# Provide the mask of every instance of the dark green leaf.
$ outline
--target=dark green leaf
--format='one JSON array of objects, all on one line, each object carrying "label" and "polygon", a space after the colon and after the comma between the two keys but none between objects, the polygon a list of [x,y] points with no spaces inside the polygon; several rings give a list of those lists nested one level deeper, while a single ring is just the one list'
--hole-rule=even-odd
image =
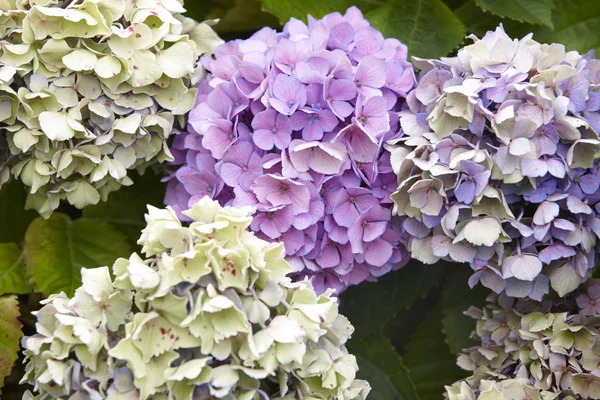
[{"label": "dark green leaf", "polygon": [[545,25],[551,28],[553,27],[552,16],[552,10],[554,6],[553,0],[506,0],[502,1],[494,0],[475,0],[478,6],[486,11],[499,16],[513,19],[519,21],[534,24]]},{"label": "dark green leaf", "polygon": [[131,247],[125,235],[106,222],[84,218],[73,221],[63,214],[56,213],[47,220],[38,218],[30,225],[26,233],[24,250],[27,269],[36,290],[46,296],[63,291],[70,296],[81,283],[81,268],[93,268],[103,266],[110,266],[118,257],[128,257],[131,252]]},{"label": "dark green leaf", "polygon": [[412,261],[402,269],[388,274],[381,278],[375,283],[364,282],[360,285],[350,288],[341,295],[341,312],[350,319],[356,329],[354,338],[362,338],[382,329],[384,325],[400,311],[410,306],[418,299],[426,296],[432,288],[442,282],[444,271],[444,263],[439,263],[435,265],[424,265],[416,261]]},{"label": "dark green leaf", "polygon": [[470,306],[475,306],[479,307],[485,304],[485,300],[490,291],[481,285],[478,285],[471,290],[468,284],[468,278],[472,274],[472,270],[465,264],[457,265],[455,272],[448,276],[444,285],[442,295],[443,329],[446,335],[446,339],[451,351],[455,354],[459,353],[462,349],[472,346],[476,343],[470,337],[471,333],[475,328],[475,322],[472,318],[468,317],[463,314]]},{"label": "dark green leaf", "polygon": [[404,348],[404,363],[409,370],[420,400],[437,400],[443,398],[444,385],[449,385],[467,375],[456,364],[456,357],[450,353],[449,349],[444,340],[441,321],[442,316],[440,306],[428,313]]},{"label": "dark green leaf", "polygon": [[407,369],[403,362],[402,358],[391,344],[387,337],[381,333],[377,333],[369,337],[359,341],[353,341],[351,349],[356,356],[359,365],[358,378],[367,380],[371,385],[372,391],[368,397],[371,400],[418,400],[414,385]]},{"label": "dark green leaf", "polygon": [[160,181],[161,178],[155,174],[152,170],[148,170],[143,176],[133,176],[134,184],[131,186],[122,188],[118,191],[110,194],[107,202],[102,202],[97,205],[87,207],[82,211],[85,218],[109,223],[125,234],[129,240],[131,245],[135,246],[142,230],[145,226],[144,216],[147,211],[147,205],[153,205],[157,207],[164,207],[163,202],[166,185]]},{"label": "dark green leaf", "polygon": [[374,27],[382,31],[384,36],[396,38],[407,45],[411,55],[428,58],[434,58],[445,56],[460,45],[463,41],[466,33],[464,25],[441,0],[388,0],[386,4],[369,12],[365,15]]},{"label": "dark green leaf", "polygon": [[493,30],[501,23],[509,36],[513,38],[521,38],[532,31],[532,26],[528,24],[517,22],[519,21],[504,19],[496,15],[484,11],[475,4],[475,0],[467,0],[453,10],[457,16],[463,23],[469,33],[472,33],[479,37],[483,37],[488,30]]},{"label": "dark green leaf", "polygon": [[316,18],[320,18],[329,13],[337,11],[343,13],[351,6],[357,6],[361,11],[366,12],[384,4],[386,0],[331,0],[327,1],[319,0],[262,0],[263,10],[276,16],[281,23],[286,23],[292,16],[305,21],[308,14]]},{"label": "dark green leaf", "polygon": [[0,243],[0,295],[9,294],[25,294],[30,293],[31,289],[28,283],[25,275],[22,252],[16,244],[12,243]]},{"label": "dark green leaf", "polygon": [[35,219],[38,215],[35,211],[26,211],[25,208],[27,193],[23,185],[20,181],[14,180],[9,183],[4,185],[0,191],[0,242],[10,242],[21,243],[23,239],[26,230],[29,223]]},{"label": "dark green leaf", "polygon": [[20,340],[23,335],[21,330],[22,324],[18,319],[20,315],[19,310],[17,297],[12,295],[0,297],[0,394],[2,394],[1,390],[4,385],[5,378],[10,375],[13,366],[18,357],[19,345]]},{"label": "dark green leaf", "polygon": [[564,44],[568,50],[576,50],[580,52],[586,52],[593,49],[600,51],[600,8],[597,0],[555,0],[555,9],[553,15],[553,20],[554,30],[547,27],[540,27],[534,30],[534,39],[541,42],[558,42]]}]

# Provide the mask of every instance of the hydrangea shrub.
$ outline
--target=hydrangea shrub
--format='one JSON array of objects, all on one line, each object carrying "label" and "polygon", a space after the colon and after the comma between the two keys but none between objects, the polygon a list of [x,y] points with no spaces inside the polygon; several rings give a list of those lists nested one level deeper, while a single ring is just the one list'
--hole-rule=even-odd
[{"label": "hydrangea shrub", "polygon": [[126,170],[137,168],[142,170],[152,163],[173,159],[165,140],[183,120],[183,116],[193,107],[197,90],[191,87],[205,72],[197,62],[199,55],[210,54],[221,41],[206,23],[199,24],[183,16],[183,0],[85,0],[81,1],[59,0],[26,1],[2,0],[0,6],[0,184],[6,182],[11,174],[30,188],[28,206],[47,216],[57,207],[62,199],[79,208],[96,203],[121,186],[132,184]]},{"label": "hydrangea shrub", "polygon": [[539,44],[528,36],[520,40],[512,40],[501,27],[479,39],[473,36],[474,43],[459,50],[456,57],[433,60],[417,60],[416,65],[420,70],[417,88],[407,96],[408,109],[399,112],[403,136],[389,143],[393,168],[398,177],[399,188],[393,195],[395,213],[403,217],[402,227],[411,235],[407,246],[413,257],[428,264],[441,259],[469,263],[475,272],[470,280],[471,286],[479,282],[498,293],[541,300],[550,286],[562,296],[576,289],[595,265],[600,227],[598,190],[600,186],[597,154],[600,149],[600,94],[598,90],[600,63],[591,53],[584,55],[566,51],[562,44]]},{"label": "hydrangea shrub", "polygon": [[184,400],[201,398],[253,400],[264,399],[365,399],[370,389],[366,382],[354,379],[358,368],[354,356],[348,353],[344,345],[354,330],[348,320],[338,313],[338,305],[331,289],[320,295],[316,294],[309,280],[293,283],[286,276],[293,268],[285,261],[283,245],[263,241],[247,230],[252,223],[251,208],[222,207],[206,196],[183,214],[192,222],[185,227],[171,208],[163,209],[149,208],[147,223],[139,242],[147,259],[134,254],[128,259],[119,259],[113,266],[114,282],[107,267],[82,270],[83,283],[72,299],[63,294],[51,296],[37,314],[37,334],[22,340],[28,363],[23,381],[35,385],[36,399],[60,398],[123,399],[169,399]]},{"label": "hydrangea shrub", "polygon": [[176,138],[173,149],[178,167],[170,182],[165,202],[178,211],[186,209],[201,197],[207,195],[223,204],[238,206],[253,205],[257,210],[251,227],[262,239],[284,241],[289,261],[300,276],[315,275],[315,284],[320,292],[327,287],[339,288],[379,276],[403,265],[407,259],[398,230],[392,224],[390,195],[396,185],[388,154],[383,148],[384,142],[395,137],[398,130],[397,111],[401,109],[407,92],[414,86],[414,71],[407,59],[407,48],[396,39],[387,39],[367,22],[355,6],[344,13],[332,13],[319,20],[309,17],[308,25],[294,18],[286,23],[281,34],[270,28],[262,29],[248,39],[228,42],[217,49],[214,57],[204,57],[201,61],[210,74],[200,85],[198,103],[190,115],[188,132]]},{"label": "hydrangea shrub", "polygon": [[491,294],[487,305],[481,309],[472,307],[465,313],[477,320],[475,337],[481,341],[481,345],[466,349],[458,360],[459,366],[473,373],[470,377],[447,387],[446,398],[450,400],[517,399],[600,399],[600,344],[599,340],[600,282],[590,281],[574,294],[561,299],[538,302],[524,299],[516,300],[504,295]]}]

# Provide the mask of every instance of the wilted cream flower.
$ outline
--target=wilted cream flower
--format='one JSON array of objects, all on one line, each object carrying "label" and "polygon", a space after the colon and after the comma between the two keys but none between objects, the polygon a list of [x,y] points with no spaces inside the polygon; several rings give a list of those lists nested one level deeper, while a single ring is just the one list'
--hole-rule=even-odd
[{"label": "wilted cream flower", "polygon": [[183,0],[68,0],[0,0],[0,132],[0,185],[7,180],[9,168],[13,176],[22,180],[30,189],[27,207],[36,209],[44,216],[49,216],[63,198],[78,208],[97,203],[120,186],[132,184],[126,170],[137,169],[141,171],[153,163],[173,159],[165,140],[184,123],[184,116],[194,105],[196,89],[191,87],[203,76],[203,68],[197,61],[200,55],[209,54],[222,42],[207,23],[197,23],[183,16]]},{"label": "wilted cream flower", "polygon": [[354,330],[349,321],[338,313],[338,306],[331,289],[317,297],[309,280],[293,283],[285,276],[292,268],[284,259],[284,245],[265,242],[248,231],[253,210],[224,207],[206,197],[185,213],[193,222],[183,227],[171,209],[161,210],[149,206],[148,223],[139,241],[148,259],[133,254],[129,259],[118,259],[113,266],[114,283],[106,267],[82,271],[83,283],[71,300],[62,294],[51,297],[37,314],[37,334],[22,341],[29,362],[23,382],[34,384],[39,399],[57,398],[79,399],[82,393],[92,399],[202,399],[215,398],[248,400],[271,399],[365,399],[370,389],[367,382],[354,379],[358,368],[355,357],[347,352],[345,344]]}]

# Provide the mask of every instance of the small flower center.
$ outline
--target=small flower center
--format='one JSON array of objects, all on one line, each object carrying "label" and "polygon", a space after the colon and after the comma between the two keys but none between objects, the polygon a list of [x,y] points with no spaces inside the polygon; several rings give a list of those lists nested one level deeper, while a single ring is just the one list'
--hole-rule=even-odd
[{"label": "small flower center", "polygon": [[284,194],[288,192],[289,191],[289,187],[287,185],[283,184],[281,185],[280,186],[280,192]]},{"label": "small flower center", "polygon": [[248,170],[248,166],[246,165],[245,164],[242,168],[243,173],[244,172],[247,172]]}]

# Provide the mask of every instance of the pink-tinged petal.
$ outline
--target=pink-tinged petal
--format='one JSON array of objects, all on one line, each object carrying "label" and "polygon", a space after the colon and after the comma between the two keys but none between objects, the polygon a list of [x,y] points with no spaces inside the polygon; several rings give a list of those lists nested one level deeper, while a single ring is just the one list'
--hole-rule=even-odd
[{"label": "pink-tinged petal", "polygon": [[383,61],[373,56],[365,56],[360,60],[355,73],[354,81],[358,88],[365,86],[373,88],[380,88],[384,86],[386,80],[385,65]]},{"label": "pink-tinged petal", "polygon": [[323,109],[319,114],[318,120],[324,132],[330,132],[334,130],[338,125],[339,121],[335,115],[328,109]]},{"label": "pink-tinged petal", "polygon": [[450,258],[456,262],[473,262],[477,252],[477,250],[471,246],[465,244],[461,242],[457,242],[459,243],[451,244],[449,251]]},{"label": "pink-tinged petal", "polygon": [[310,168],[310,160],[312,156],[312,153],[308,151],[303,151],[302,152],[303,148],[301,148],[297,151],[295,151],[296,147],[306,143],[300,140],[294,140],[290,143],[289,152],[289,156],[292,164],[295,169],[300,172],[307,172]]},{"label": "pink-tinged petal", "polygon": [[590,298],[594,300],[600,299],[600,285],[598,284],[594,284],[590,286],[589,286],[587,290],[587,292]]},{"label": "pink-tinged petal", "polygon": [[290,134],[281,132],[277,132],[273,137],[273,142],[276,148],[277,148],[281,150],[287,149],[291,141],[291,137]]},{"label": "pink-tinged petal", "polygon": [[335,100],[340,101],[346,101],[355,99],[357,95],[357,91],[356,84],[349,80],[343,79],[336,79],[330,81],[325,94],[326,100],[331,101]]},{"label": "pink-tinged petal", "polygon": [[270,130],[261,129],[256,131],[255,131],[252,137],[253,141],[258,148],[265,150],[271,150],[274,146],[274,138],[276,137],[276,133],[275,133]]},{"label": "pink-tinged petal", "polygon": [[363,240],[366,242],[370,242],[381,237],[381,236],[386,230],[389,222],[381,221],[379,222],[370,222],[365,226],[363,228],[364,233],[363,236]]},{"label": "pink-tinged petal", "polygon": [[255,115],[253,119],[251,124],[252,128],[256,130],[261,129],[270,130],[274,128],[276,123],[276,119],[277,115],[279,115],[276,111],[272,110],[265,110]]},{"label": "pink-tinged petal", "polygon": [[393,253],[393,246],[387,241],[379,239],[368,244],[365,250],[365,261],[372,265],[380,267],[387,263],[391,257]]},{"label": "pink-tinged petal", "polygon": [[277,131],[277,132],[290,134],[292,132],[292,128],[291,126],[289,117],[280,114],[276,116],[275,122],[275,126],[274,126]]},{"label": "pink-tinged petal", "polygon": [[569,196],[567,199],[567,207],[572,213],[577,214],[588,214],[588,215],[593,213],[593,210],[586,204],[584,202],[573,196]]},{"label": "pink-tinged petal", "polygon": [[561,243],[554,243],[543,249],[539,254],[539,258],[544,264],[549,264],[553,261],[574,256],[576,251],[571,247],[565,245]]},{"label": "pink-tinged petal", "polygon": [[544,225],[550,223],[554,218],[558,216],[560,209],[558,204],[553,202],[543,201],[538,207],[534,215],[533,220],[534,224],[539,225]]},{"label": "pink-tinged petal", "polygon": [[282,74],[279,74],[275,80],[272,87],[274,97],[269,98],[270,105],[281,113],[287,115],[291,115],[300,107],[306,103],[306,87],[298,81],[295,77]]},{"label": "pink-tinged petal", "polygon": [[211,91],[207,98],[207,102],[211,109],[216,113],[223,119],[229,119],[231,115],[233,108],[233,103],[230,97],[222,90],[216,90]]},{"label": "pink-tinged petal", "polygon": [[362,239],[364,234],[362,226],[359,224],[354,224],[348,229],[348,233],[349,241],[351,245],[353,254],[359,254],[364,253],[364,248]]},{"label": "pink-tinged petal", "polygon": [[320,125],[316,122],[309,122],[302,131],[302,138],[305,140],[310,141],[314,141],[321,140],[323,137],[323,130]]},{"label": "pink-tinged petal", "polygon": [[274,220],[265,217],[263,221],[259,225],[258,229],[255,230],[260,231],[261,231],[271,239],[276,239],[280,237],[282,233],[280,231],[277,225]]},{"label": "pink-tinged petal", "polygon": [[332,111],[336,116],[342,120],[351,115],[354,111],[354,107],[349,103],[345,101],[332,101],[328,103]]},{"label": "pink-tinged petal", "polygon": [[548,165],[545,160],[537,159],[528,159],[526,158],[521,160],[521,165],[522,175],[532,178],[538,177],[542,177],[547,174],[548,170]]},{"label": "pink-tinged petal", "polygon": [[[503,263],[503,271],[507,269],[511,270],[511,275],[520,280],[527,281],[533,281],[538,276],[542,269],[542,263],[536,255],[522,254],[520,255],[507,257]],[[506,278],[508,276],[502,276]]]},{"label": "pink-tinged petal", "polygon": [[333,211],[333,217],[335,221],[339,226],[344,227],[349,227],[353,226],[360,216],[359,212],[355,205],[349,201],[342,202],[344,203],[336,205]]},{"label": "pink-tinged petal", "polygon": [[352,124],[347,126],[339,132],[333,140],[334,143],[343,140],[348,144],[353,159],[358,162],[365,163],[373,162],[379,148],[378,143],[376,140],[366,133],[356,125]]},{"label": "pink-tinged petal", "polygon": [[202,143],[205,148],[211,151],[212,155],[217,159],[221,159],[235,138],[235,136],[232,131],[233,125],[231,121],[219,121],[219,124],[211,125],[203,136]]},{"label": "pink-tinged petal", "polygon": [[240,177],[243,171],[241,167],[235,164],[231,163],[222,163],[220,170],[220,176],[226,184],[232,187],[237,186]]},{"label": "pink-tinged petal", "polygon": [[296,111],[290,118],[290,125],[293,130],[296,131],[302,130],[309,122],[309,116],[306,112],[302,111]]},{"label": "pink-tinged petal", "polygon": [[330,239],[325,240],[324,238],[322,247],[319,255],[316,260],[319,265],[323,268],[331,268],[339,265],[341,260],[340,254],[336,243],[329,240]]},{"label": "pink-tinged petal", "polygon": [[285,232],[282,236],[281,240],[283,241],[285,250],[287,256],[292,256],[296,254],[301,250],[305,243],[305,238],[304,233],[299,230],[295,229],[290,229]]},{"label": "pink-tinged petal", "polygon": [[239,70],[241,74],[248,82],[256,84],[260,84],[265,78],[265,74],[264,69],[260,66],[252,63],[246,62],[242,62],[239,67]]}]

